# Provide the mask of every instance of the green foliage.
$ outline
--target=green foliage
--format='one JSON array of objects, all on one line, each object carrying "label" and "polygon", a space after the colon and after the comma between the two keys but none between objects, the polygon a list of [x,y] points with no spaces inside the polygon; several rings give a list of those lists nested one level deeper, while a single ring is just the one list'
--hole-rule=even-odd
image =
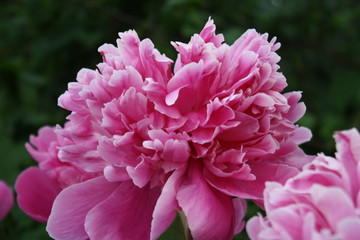
[{"label": "green foliage", "polygon": [[[154,41],[156,48],[174,58],[176,54],[169,41],[188,41],[191,35],[201,29],[209,16],[215,19],[219,32],[223,32],[229,44],[237,38],[248,28],[255,28],[260,32],[267,32],[272,36],[277,36],[282,45],[278,53],[282,56],[281,68],[288,80],[289,86],[286,91],[301,90],[308,110],[304,118],[298,123],[311,128],[314,136],[312,142],[304,145],[308,153],[324,152],[329,153],[334,152],[332,136],[334,131],[354,127],[360,127],[360,3],[355,0],[321,0],[317,1],[305,0],[209,0],[154,0],[150,1],[100,0],[67,0],[63,1],[43,0],[5,0],[0,3],[0,146],[1,155],[0,177],[13,186],[17,175],[24,169],[34,163],[24,149],[24,145],[30,134],[35,134],[42,125],[63,124],[67,112],[57,107],[57,97],[65,91],[68,82],[75,81],[77,71],[83,67],[94,68],[101,59],[96,49],[105,42],[114,43],[118,32],[134,28],[142,38],[149,37]],[[0,223],[0,239],[48,239],[44,229],[44,225],[33,222],[15,206],[8,218]],[[167,239],[176,239],[174,229],[170,228]],[[251,206],[250,212],[258,211],[256,207]],[[247,239],[242,234],[236,239]]]}]

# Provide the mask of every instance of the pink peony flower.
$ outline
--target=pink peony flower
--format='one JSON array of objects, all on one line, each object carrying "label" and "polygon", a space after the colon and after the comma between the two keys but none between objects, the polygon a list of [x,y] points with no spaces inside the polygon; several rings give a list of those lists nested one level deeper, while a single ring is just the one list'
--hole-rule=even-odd
[{"label": "pink peony flower", "polygon": [[[63,189],[71,185],[87,180],[92,177],[91,173],[87,173],[76,163],[71,163],[59,160],[58,153],[60,148],[72,143],[67,139],[58,133],[61,129],[60,127],[50,128],[52,127],[44,127],[39,130],[38,137],[32,136],[30,138],[30,144],[26,143],[26,148],[31,155],[38,163],[40,167],[31,167],[22,172],[18,177],[15,185],[15,189],[17,193],[17,200],[20,208],[27,214],[35,220],[43,222],[46,222],[50,213],[54,199],[59,193]],[[65,125],[69,126],[70,124]]]},{"label": "pink peony flower", "polygon": [[[244,227],[242,220],[246,210],[244,198],[254,199],[261,204],[264,181],[271,180],[282,182],[298,173],[300,168],[310,159],[297,146],[311,137],[310,130],[293,125],[305,112],[304,103],[298,103],[301,96],[299,92],[280,94],[286,86],[286,81],[277,64],[280,58],[275,52],[281,46],[272,39],[269,43],[267,34],[261,35],[250,29],[231,46],[223,43],[223,35],[215,35],[215,26],[210,19],[199,34],[195,34],[188,44],[172,43],[179,53],[172,73],[172,60],[159,53],[148,38],[140,41],[135,31],[121,32],[116,46],[106,44],[98,48],[104,59],[97,70],[82,69],[78,74],[76,83],[69,83],[68,90],[59,99],[59,105],[70,111],[68,126],[55,132],[57,136],[57,157],[60,162],[90,174],[90,179],[64,188],[57,196],[53,204],[47,227],[50,236],[57,239],[156,239],[167,229],[176,216],[176,210],[184,212],[193,239],[230,239]],[[48,176],[52,170],[45,170]]]},{"label": "pink peony flower", "polygon": [[13,199],[13,194],[9,187],[2,181],[0,181],[0,221],[4,219],[9,212],[11,208],[13,205],[14,200]]},{"label": "pink peony flower", "polygon": [[268,182],[264,193],[265,207],[267,217],[254,217],[247,223],[247,230],[250,238],[255,240],[266,239],[291,239],[295,240],[302,239],[329,239],[354,240],[359,238],[360,233],[360,135],[356,129],[339,132],[335,134],[336,143],[337,148],[336,159],[320,154],[313,162],[306,165],[303,171],[293,178],[288,180],[284,185],[273,182]]}]

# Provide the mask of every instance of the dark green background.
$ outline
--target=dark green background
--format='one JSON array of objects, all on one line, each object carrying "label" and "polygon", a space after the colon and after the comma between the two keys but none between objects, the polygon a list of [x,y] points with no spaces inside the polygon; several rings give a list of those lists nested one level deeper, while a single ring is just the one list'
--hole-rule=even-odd
[{"label": "dark green background", "polygon": [[[360,126],[360,1],[310,0],[210,0],[156,0],[152,1],[68,0],[61,1],[43,0],[1,0],[0,6],[0,177],[13,187],[17,175],[28,166],[34,164],[24,147],[29,135],[35,134],[42,125],[63,124],[67,112],[57,107],[57,97],[66,90],[68,82],[75,81],[76,72],[83,67],[94,68],[101,58],[96,49],[103,43],[114,43],[118,32],[134,28],[141,38],[151,38],[157,48],[170,57],[175,58],[176,54],[169,41],[188,41],[192,34],[200,31],[210,15],[216,21],[217,30],[225,35],[226,41],[229,45],[248,28],[256,28],[260,33],[268,32],[271,36],[277,36],[282,45],[278,52],[282,58],[280,66],[288,80],[289,86],[286,91],[301,90],[308,109],[306,114],[299,123],[313,129],[313,141],[303,146],[308,153],[324,152],[330,154],[334,153],[333,131]],[[31,220],[15,206],[11,213],[0,225],[0,239],[48,239],[44,226]],[[174,226],[163,239],[182,239]],[[257,211],[254,207],[250,207],[250,215]],[[243,234],[236,239],[246,239]]]}]

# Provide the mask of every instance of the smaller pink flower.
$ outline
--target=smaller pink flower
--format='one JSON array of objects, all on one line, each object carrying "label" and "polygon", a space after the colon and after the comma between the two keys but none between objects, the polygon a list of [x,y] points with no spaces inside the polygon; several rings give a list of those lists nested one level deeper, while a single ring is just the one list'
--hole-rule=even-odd
[{"label": "smaller pink flower", "polygon": [[89,179],[93,175],[84,171],[76,164],[69,162],[61,161],[58,156],[60,149],[72,144],[71,140],[66,138],[57,132],[67,131],[65,130],[71,126],[68,123],[65,129],[58,127],[44,127],[40,129],[37,136],[30,136],[30,143],[26,143],[26,148],[30,154],[38,163],[39,167],[30,167],[21,173],[16,180],[15,189],[17,193],[17,200],[20,208],[28,215],[35,220],[42,222],[46,222],[50,213],[52,206],[54,200],[61,190],[69,186]]},{"label": "smaller pink flower", "polygon": [[303,171],[293,178],[289,179],[284,185],[274,182],[267,182],[264,194],[264,200],[267,217],[260,216],[254,217],[247,222],[247,228],[248,234],[252,240],[271,239],[284,239],[301,240],[314,239],[318,240],[323,239],[352,240],[359,239],[360,233],[360,133],[355,129],[339,132],[335,134],[336,143],[337,148],[336,159],[321,154],[311,163],[305,165]]},{"label": "smaller pink flower", "polygon": [[11,208],[13,205],[14,200],[13,198],[13,194],[9,187],[2,181],[0,181],[0,220],[3,220],[9,212]]}]

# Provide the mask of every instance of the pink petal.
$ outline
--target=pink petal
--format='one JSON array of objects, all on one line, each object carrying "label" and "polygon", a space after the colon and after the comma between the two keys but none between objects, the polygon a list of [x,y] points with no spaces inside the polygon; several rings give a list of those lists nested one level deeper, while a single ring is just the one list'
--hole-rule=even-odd
[{"label": "pink petal", "polygon": [[216,27],[213,20],[210,17],[203,29],[200,33],[200,35],[204,40],[205,43],[210,42],[212,42],[216,47],[220,47],[221,44],[224,40],[224,38],[222,34],[220,34],[216,35],[215,32]]},{"label": "pink petal", "polygon": [[233,128],[228,129],[219,134],[218,138],[223,141],[243,141],[249,139],[250,139],[255,136],[258,132],[259,128],[260,128],[259,123],[256,119],[248,115],[241,112],[236,112],[235,115],[236,113],[235,119],[241,123],[237,126]]},{"label": "pink petal", "polygon": [[125,167],[107,166],[103,168],[103,173],[106,180],[110,182],[114,182],[130,180],[129,174],[128,173]]},{"label": "pink petal", "polygon": [[298,192],[308,192],[313,185],[315,184],[319,184],[325,186],[342,186],[342,179],[338,176],[335,174],[331,172],[320,171],[316,172],[312,171],[303,171],[298,175],[289,181],[288,184],[292,189],[297,191]]},{"label": "pink petal", "polygon": [[194,162],[188,168],[184,181],[181,185],[177,195],[177,199],[181,208],[186,216],[190,231],[194,239],[201,240],[216,239],[220,239],[224,240],[228,239],[232,239],[235,231],[234,206],[231,197],[228,196],[212,188],[206,181],[202,175],[200,163]]},{"label": "pink petal", "polygon": [[110,102],[104,104],[104,108],[102,110],[102,117],[103,115],[101,126],[102,127],[111,132],[115,132],[121,130],[126,129],[125,123],[123,121],[121,117],[122,116],[119,112],[117,99],[115,99]]},{"label": "pink petal", "polygon": [[190,149],[188,144],[186,141],[182,141],[170,139],[165,142],[164,149],[161,155],[162,159],[164,159],[162,166],[165,172],[169,172],[175,169],[181,168],[181,167],[185,165],[189,158],[190,153]]},{"label": "pink petal", "polygon": [[[186,65],[180,69],[168,83],[167,88],[168,95],[166,97],[166,102],[168,106],[172,106],[177,109],[183,114],[197,111],[209,100],[210,96],[209,90],[213,83],[215,77],[211,74],[207,75],[203,72],[204,70],[204,64],[202,60],[200,60],[199,63],[192,62]],[[219,64],[215,62],[213,65]]]},{"label": "pink petal", "polygon": [[345,162],[351,161],[360,162],[360,152],[359,147],[360,135],[357,129],[354,128],[346,131],[336,132],[335,137],[337,143],[336,146],[339,157],[342,157],[342,160]]},{"label": "pink petal", "polygon": [[161,194],[156,204],[153,214],[153,218],[151,226],[151,239],[154,240],[158,238],[170,225],[175,218],[176,214],[175,210],[179,207],[176,199],[176,195],[178,191],[180,185],[183,179],[182,178],[185,168],[173,172],[165,184],[161,192]]},{"label": "pink petal", "polygon": [[[203,64],[201,63],[199,64],[195,63],[191,63],[186,65],[182,68],[170,79],[168,83],[167,88],[169,94],[166,98],[166,102],[169,106],[174,104],[178,101],[182,100],[181,104],[187,101],[190,105],[194,105],[189,102],[195,101],[193,100],[199,96],[192,95],[188,95],[193,93],[194,90],[197,90],[201,82]],[[180,99],[180,91],[186,91],[186,96],[191,98],[184,98]],[[184,108],[188,106],[180,106]]]},{"label": "pink petal", "polygon": [[357,193],[360,189],[359,181],[354,181],[354,179],[357,179],[357,166],[360,161],[360,151],[359,149],[360,135],[357,129],[350,129],[350,130],[339,132],[335,134],[337,152],[335,157],[342,162],[345,174],[344,175],[344,181],[348,186],[351,190],[351,196],[355,198]]},{"label": "pink petal", "polygon": [[17,201],[21,209],[28,215],[32,218],[38,221],[43,222],[47,222],[54,200],[61,190],[59,187],[57,182],[49,177],[46,173],[38,168],[34,167],[30,167],[21,173],[18,177],[15,184],[15,189],[17,193]]},{"label": "pink petal", "polygon": [[54,202],[52,210],[48,221],[47,228],[46,228],[50,236],[55,239],[62,240],[83,240],[88,238],[88,235],[85,231],[84,225],[86,216],[90,210],[110,196],[119,185],[118,183],[111,183],[106,181],[104,177],[98,177],[87,181],[73,185],[63,190],[57,197]]},{"label": "pink petal", "polygon": [[143,160],[135,167],[129,166],[126,167],[126,169],[128,174],[131,178],[132,179],[134,184],[139,187],[141,188],[145,186],[150,180],[153,172],[150,170],[152,170],[150,165]]},{"label": "pink petal", "polygon": [[303,220],[299,214],[295,211],[296,209],[293,205],[289,205],[284,207],[275,209],[269,213],[268,214],[268,218],[271,222],[273,227],[284,236],[287,236],[283,239],[290,239],[299,240],[303,239],[301,236],[302,232]]},{"label": "pink petal", "polygon": [[219,126],[229,121],[230,120],[234,119],[235,115],[234,111],[231,108],[220,103],[218,99],[214,99],[216,100],[211,102],[207,105],[207,117],[205,121],[202,125],[203,126],[207,126],[214,127]]},{"label": "pink petal", "polygon": [[249,220],[248,221],[246,225],[246,231],[248,235],[251,240],[260,240],[258,237],[263,227],[261,223],[261,218],[260,216],[257,216],[253,217]]},{"label": "pink petal", "polygon": [[51,144],[58,141],[58,138],[54,130],[54,128],[46,126],[41,128],[38,132],[38,136],[31,135],[30,138],[30,143],[32,144],[26,143],[25,146],[27,150],[34,159],[35,160],[39,163],[41,163],[49,160],[50,157],[53,157],[48,152],[51,147]]},{"label": "pink petal", "polygon": [[[255,53],[251,51],[242,51],[244,52],[239,52],[235,54],[234,53],[235,59],[232,59],[233,62],[230,63],[230,67],[229,65],[221,66],[229,69],[224,70],[227,71],[231,71],[230,74],[230,81],[228,82],[232,83],[232,85],[230,89],[233,90],[241,88],[245,88],[243,87],[252,83],[251,82],[254,78],[252,77],[257,70],[258,54]],[[234,51],[229,50],[232,52]]]},{"label": "pink petal", "polygon": [[260,162],[254,163],[249,167],[252,169],[251,174],[257,178],[253,180],[246,181],[229,178],[222,178],[218,177],[207,171],[204,172],[204,176],[211,185],[220,191],[226,194],[231,196],[235,196],[240,198],[259,199],[263,199],[263,191],[265,187],[265,181],[275,181],[283,183],[289,178],[295,176],[299,171],[295,168],[287,165],[274,163],[267,161]]},{"label": "pink petal", "polygon": [[251,174],[251,170],[249,166],[243,162],[245,153],[234,149],[230,149],[218,155],[215,159],[211,159],[211,161],[205,161],[205,165],[207,169],[213,174],[219,177],[228,178],[232,178],[240,180],[254,180],[255,176]]},{"label": "pink petal", "polygon": [[247,204],[245,200],[243,199],[237,198],[232,199],[234,207],[235,215],[235,232],[233,233],[237,234],[240,233],[243,229],[245,225],[245,223],[243,220],[244,216],[245,217],[247,210]]},{"label": "pink petal", "polygon": [[359,217],[348,217],[350,218],[346,218],[340,221],[337,226],[337,232],[341,239],[354,240],[358,239],[360,235],[360,221]]},{"label": "pink petal", "polygon": [[191,132],[192,134],[192,141],[195,143],[204,144],[212,141],[215,137],[220,131],[220,129],[218,128],[202,128],[200,127]]},{"label": "pink petal", "polygon": [[130,180],[126,182],[122,182],[114,192],[106,199],[91,209],[87,215],[85,221],[85,228],[91,240],[107,240],[120,239],[143,240],[150,239],[150,235],[152,215],[156,202],[160,194],[160,188],[150,188],[149,186],[141,188],[136,187]]},{"label": "pink petal", "polygon": [[190,153],[190,148],[187,142],[185,141],[169,139],[165,142],[164,149],[162,154],[162,158],[166,161],[174,162],[178,163],[182,163],[188,160]]},{"label": "pink petal", "polygon": [[301,92],[292,92],[284,94],[288,101],[288,103],[291,107],[290,111],[287,113],[283,115],[283,116],[293,122],[295,122],[299,120],[304,114],[306,110],[306,107],[304,103],[298,103],[298,102],[301,97]]},{"label": "pink petal", "polygon": [[13,194],[9,187],[2,181],[0,181],[0,221],[5,218],[5,217],[9,212],[12,206],[13,206],[14,200]]},{"label": "pink petal", "polygon": [[310,129],[303,127],[299,127],[293,131],[292,134],[291,139],[297,144],[301,144],[308,141],[312,138],[312,133]]},{"label": "pink petal", "polygon": [[352,200],[344,190],[340,188],[336,187],[325,187],[317,184],[312,187],[310,192],[314,204],[321,212],[328,222],[332,229],[336,229],[337,222],[339,222],[342,218],[347,217],[355,217],[356,215],[354,204]]},{"label": "pink petal", "polygon": [[124,163],[136,164],[137,162],[135,161],[139,154],[137,149],[135,147],[135,142],[136,138],[133,132],[126,132],[123,136],[117,135],[110,139],[105,137],[99,138],[99,144],[97,149],[101,157],[106,161],[112,164],[117,165],[125,165]]},{"label": "pink petal", "polygon": [[123,92],[118,90],[125,90],[131,88],[129,87],[133,87],[139,92],[140,92],[142,87],[143,81],[141,76],[138,71],[131,66],[127,66],[125,70],[122,70],[114,71],[112,75],[110,76],[109,85],[121,93]]},{"label": "pink petal", "polygon": [[91,81],[89,85],[90,90],[96,99],[100,102],[104,103],[110,101],[112,98],[108,91],[106,90],[107,86],[104,86],[103,79],[99,77]]}]

